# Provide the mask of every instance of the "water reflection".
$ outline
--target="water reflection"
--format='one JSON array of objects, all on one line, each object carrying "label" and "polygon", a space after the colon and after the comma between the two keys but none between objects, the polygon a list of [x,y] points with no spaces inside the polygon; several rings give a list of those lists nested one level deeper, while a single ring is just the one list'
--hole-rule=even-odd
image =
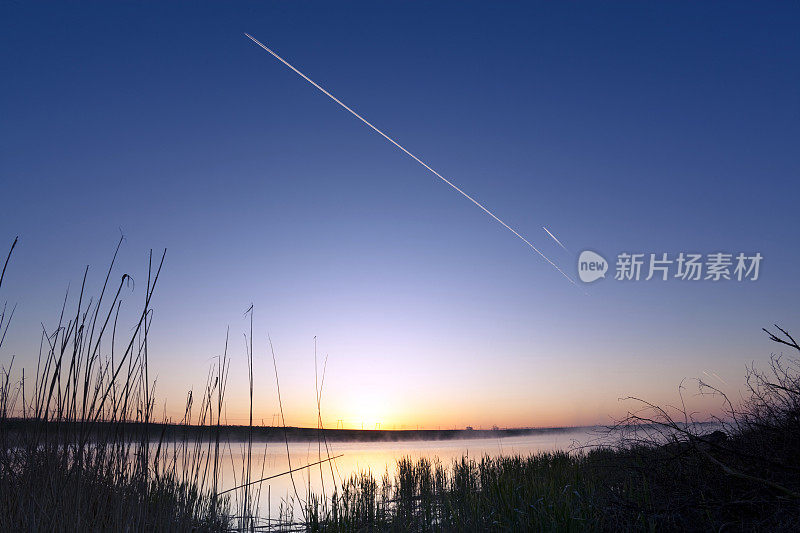
[{"label": "water reflection", "polygon": [[[479,439],[464,439],[431,441],[347,442],[330,442],[326,443],[310,442],[290,442],[288,446],[284,443],[253,443],[251,461],[251,479],[256,480],[290,470],[289,462],[294,469],[341,454],[338,459],[265,481],[253,487],[258,496],[258,515],[264,517],[277,517],[282,506],[306,499],[309,493],[331,495],[335,486],[339,487],[342,481],[359,472],[370,472],[379,480],[385,473],[394,478],[397,460],[403,457],[439,459],[445,466],[465,455],[478,459],[483,456],[524,455],[545,451],[568,450],[593,443],[597,437],[596,430],[589,428],[548,431],[521,436]],[[221,469],[220,491],[239,486],[243,481],[246,458],[246,443],[227,443]],[[241,495],[241,490],[229,493],[234,504]],[[296,504],[295,514],[301,513]]]}]

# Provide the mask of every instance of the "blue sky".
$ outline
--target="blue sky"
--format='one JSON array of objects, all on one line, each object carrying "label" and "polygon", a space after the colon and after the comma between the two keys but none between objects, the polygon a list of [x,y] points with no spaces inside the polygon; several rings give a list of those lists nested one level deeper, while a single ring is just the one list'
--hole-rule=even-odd
[{"label": "blue sky", "polygon": [[[288,402],[287,422],[313,424],[313,337],[330,357],[325,391],[329,418],[388,425],[546,425],[602,422],[624,407],[617,399],[632,393],[668,402],[681,379],[716,371],[736,391],[746,363],[763,361],[772,349],[759,330],[777,321],[790,329],[798,325],[798,216],[800,41],[796,4],[632,3],[589,5],[542,3],[248,3],[3,3],[0,21],[0,107],[1,238],[21,238],[1,296],[20,306],[3,355],[34,365],[41,322],[53,323],[68,283],[77,284],[87,263],[98,287],[121,228],[127,239],[120,259],[123,270],[141,278],[149,249],[168,248],[164,277],[156,298],[151,361],[167,404],[179,412],[186,389],[201,386],[211,357],[221,351],[228,324],[237,340],[247,324],[241,313],[255,303],[258,407],[268,419],[275,410],[266,335],[272,334]],[[577,289],[496,222],[250,42],[244,31],[261,40],[511,224],[574,277],[578,250],[593,249],[612,259],[619,252],[760,252],[765,259],[757,282],[614,282],[611,278]],[[230,418],[241,417],[237,386],[245,376],[244,349],[235,341]],[[545,224],[573,253],[564,252],[540,229]]]}]

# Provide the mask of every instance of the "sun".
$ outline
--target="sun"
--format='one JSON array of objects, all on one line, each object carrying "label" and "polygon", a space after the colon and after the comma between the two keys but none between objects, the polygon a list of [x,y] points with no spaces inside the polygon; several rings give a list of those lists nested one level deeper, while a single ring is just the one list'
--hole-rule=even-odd
[{"label": "sun", "polygon": [[343,421],[346,428],[358,429],[387,429],[391,421],[392,410],[386,395],[375,387],[361,387],[356,391],[352,391],[345,406]]}]

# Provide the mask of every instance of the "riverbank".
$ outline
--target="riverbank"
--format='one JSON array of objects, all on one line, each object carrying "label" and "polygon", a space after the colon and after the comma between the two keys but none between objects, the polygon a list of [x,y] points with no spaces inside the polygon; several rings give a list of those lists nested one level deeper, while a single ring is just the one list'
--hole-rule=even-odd
[{"label": "riverbank", "polygon": [[111,432],[140,436],[147,434],[151,440],[173,441],[187,438],[204,441],[215,440],[218,436],[222,441],[243,442],[252,437],[253,442],[371,442],[436,441],[466,439],[489,439],[535,435],[569,433],[578,430],[593,430],[592,426],[537,428],[518,428],[483,430],[478,429],[392,430],[323,429],[288,426],[284,428],[275,426],[211,425],[97,421],[88,426],[82,422],[60,421],[43,422],[39,420],[18,418],[9,418],[4,421],[5,430],[17,434],[37,432],[55,436],[61,433],[73,435],[79,427],[91,439]]}]

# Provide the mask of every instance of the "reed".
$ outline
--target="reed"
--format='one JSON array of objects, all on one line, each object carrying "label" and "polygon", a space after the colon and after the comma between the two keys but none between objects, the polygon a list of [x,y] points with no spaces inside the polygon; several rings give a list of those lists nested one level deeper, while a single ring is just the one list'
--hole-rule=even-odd
[{"label": "reed", "polygon": [[[282,503],[277,516],[264,518],[259,506],[264,481],[318,465],[321,483],[326,465],[336,486],[335,467],[322,425],[321,402],[326,366],[316,380],[318,462],[288,467],[288,472],[265,472],[263,457],[260,476],[254,480],[252,398],[254,384],[252,306],[249,310],[250,332],[245,337],[250,393],[250,418],[244,434],[241,469],[232,489],[222,490],[221,463],[235,460],[231,442],[223,437],[225,392],[230,366],[227,334],[223,354],[217,357],[198,396],[190,390],[178,428],[154,417],[156,383],[148,373],[148,339],[153,317],[152,301],[166,252],[154,264],[152,252],[141,301],[132,324],[121,325],[122,294],[134,285],[127,274],[111,282],[120,239],[96,299],[86,296],[88,267],[72,307],[66,295],[56,325],[42,329],[36,372],[16,374],[13,356],[0,370],[0,531],[231,531],[566,531],[749,530],[794,531],[800,520],[800,360],[773,355],[767,370],[747,369],[748,396],[736,405],[720,391],[700,381],[701,393],[719,395],[727,411],[714,421],[716,430],[708,434],[708,424],[695,421],[685,407],[665,408],[634,397],[631,414],[608,429],[610,439],[593,448],[525,456],[463,458],[446,465],[435,459],[399,458],[394,474],[357,473],[341,480],[332,494],[313,494],[309,486],[303,499],[292,476],[294,497]],[[778,327],[768,338],[800,355],[800,346],[788,332]],[[276,358],[270,343],[284,441],[289,452]],[[13,318],[15,308],[4,305],[0,314],[0,349]],[[16,239],[0,274],[2,288]]]},{"label": "reed", "polygon": [[[167,251],[154,265],[152,253],[141,307],[134,324],[123,327],[119,324],[123,290],[133,285],[127,273],[113,284],[111,278],[122,238],[120,239],[98,296],[90,299],[85,293],[89,267],[85,271],[75,307],[69,312],[65,296],[58,322],[51,330],[43,328],[36,372],[32,383],[26,383],[24,371],[18,382],[13,379],[13,361],[0,372],[0,531],[76,530],[221,531],[230,529],[229,497],[217,497],[219,474],[219,439],[202,439],[185,432],[176,439],[166,440],[154,424],[155,386],[148,373],[148,335],[152,321],[152,300]],[[193,416],[194,396],[189,392],[182,424],[212,425],[215,416],[218,430],[228,363],[224,356],[212,371],[201,399],[199,412]],[[13,314],[4,310],[0,316],[1,346]],[[10,251],[0,278],[1,289],[9,259]],[[121,331],[132,332],[122,338]]]},{"label": "reed", "polygon": [[[321,506],[321,497],[308,497],[306,530],[344,532],[367,531],[736,531],[795,531],[800,519],[800,360],[773,355],[766,372],[751,366],[747,371],[748,396],[737,407],[719,390],[699,381],[700,392],[718,395],[728,407],[725,414],[710,421],[695,421],[681,402],[677,408],[664,408],[640,399],[632,399],[638,407],[610,428],[598,446],[563,452],[472,459],[465,456],[445,466],[436,460],[400,458],[393,478],[386,473],[379,482],[369,471],[349,477],[332,496],[330,511]],[[777,326],[777,333],[767,331],[769,339],[800,353],[800,346],[787,331]]]}]

